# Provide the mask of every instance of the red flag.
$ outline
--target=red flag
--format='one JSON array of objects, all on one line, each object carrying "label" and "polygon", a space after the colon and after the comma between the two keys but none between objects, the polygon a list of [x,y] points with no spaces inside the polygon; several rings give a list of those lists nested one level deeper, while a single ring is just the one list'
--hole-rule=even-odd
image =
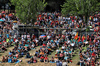
[{"label": "red flag", "polygon": [[87,41],[89,41],[89,34],[87,37]]},{"label": "red flag", "polygon": [[79,38],[78,37],[78,32],[77,32],[74,38],[75,39]]},{"label": "red flag", "polygon": [[82,43],[85,39],[85,36],[83,34],[82,39]]},{"label": "red flag", "polygon": [[79,41],[80,43],[81,38],[79,35],[78,43]]}]

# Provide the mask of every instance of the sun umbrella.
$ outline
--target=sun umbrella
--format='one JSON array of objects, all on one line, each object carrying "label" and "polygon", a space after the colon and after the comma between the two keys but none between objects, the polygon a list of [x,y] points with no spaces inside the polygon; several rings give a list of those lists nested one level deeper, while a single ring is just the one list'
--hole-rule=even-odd
[{"label": "sun umbrella", "polygon": [[37,22],[33,23],[36,25],[37,25]]},{"label": "sun umbrella", "polygon": [[17,23],[17,21],[13,21],[13,23]]},{"label": "sun umbrella", "polygon": [[5,13],[5,11],[2,11],[2,13]]},{"label": "sun umbrella", "polygon": [[41,35],[38,37],[43,38],[47,37],[45,36],[47,35]]},{"label": "sun umbrella", "polygon": [[12,14],[7,15],[11,17],[14,15]]},{"label": "sun umbrella", "polygon": [[1,22],[5,21],[1,19],[0,19]]}]

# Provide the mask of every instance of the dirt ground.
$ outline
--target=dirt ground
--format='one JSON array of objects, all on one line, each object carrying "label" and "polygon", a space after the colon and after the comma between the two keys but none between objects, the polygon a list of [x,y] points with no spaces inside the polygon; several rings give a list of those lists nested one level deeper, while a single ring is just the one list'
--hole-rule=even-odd
[{"label": "dirt ground", "polygon": [[[30,59],[26,59],[25,56],[21,58],[18,60],[22,60],[22,62],[20,63],[14,64],[16,63],[0,63],[0,66],[56,66],[56,63],[41,63],[38,59],[38,62],[37,63],[33,63],[29,64],[26,62]],[[73,63],[70,63],[67,65],[72,66],[78,66],[76,64],[78,60],[78,56],[75,56],[73,59]],[[3,53],[0,53],[1,54],[0,58],[0,62],[2,60],[2,56],[3,56],[7,55],[9,51],[13,49],[13,47],[9,47],[8,49],[7,47],[7,51]],[[33,56],[35,54],[36,50],[39,50],[40,46],[38,46],[38,48],[37,46],[35,50],[31,50],[29,53]],[[51,56],[54,56],[55,52],[55,50],[52,54],[52,55],[49,56],[49,60]]]},{"label": "dirt ground", "polygon": [[[38,61],[37,63],[28,64],[27,61],[30,59],[27,59],[24,57],[23,57],[18,60],[22,60],[22,62],[20,63],[14,64],[16,63],[0,63],[0,66],[56,66],[56,64],[52,63],[42,63]],[[10,47],[6,49],[8,50],[3,53],[0,53],[1,57],[0,55],[0,62],[2,60],[2,56],[3,56],[7,55],[9,51],[13,49],[13,47]],[[40,47],[39,45],[38,48],[37,46],[35,50],[31,50],[29,53],[32,55],[34,55],[37,49],[38,51]]]}]

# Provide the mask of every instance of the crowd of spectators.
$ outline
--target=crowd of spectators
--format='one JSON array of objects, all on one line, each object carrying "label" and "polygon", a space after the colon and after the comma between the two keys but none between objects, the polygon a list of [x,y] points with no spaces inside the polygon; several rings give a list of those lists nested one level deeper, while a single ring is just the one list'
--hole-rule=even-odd
[{"label": "crowd of spectators", "polygon": [[1,49],[0,47],[0,52],[3,52],[7,50],[6,47],[8,47],[12,45],[15,40],[13,39],[16,38],[17,38],[17,36],[15,32],[17,31],[14,29],[13,28],[13,24],[14,26],[13,20],[17,20],[17,18],[12,14],[8,14],[3,11],[4,12],[0,13],[0,45]]},{"label": "crowd of spectators", "polygon": [[70,15],[64,16],[63,17],[61,13],[53,12],[55,13],[42,13],[37,16],[37,22],[34,23],[35,25],[39,25],[39,27],[44,28],[64,28],[68,29],[73,28],[85,28],[87,26],[92,29],[94,29],[94,31],[99,31],[100,27],[99,29],[100,21],[100,13],[99,11],[96,15],[95,13],[94,15],[89,17],[87,25],[86,25],[84,21],[84,17],[80,16],[72,16]]},{"label": "crowd of spectators", "polygon": [[24,56],[22,55],[26,55],[26,58],[29,58],[28,51],[36,48],[34,47],[37,46],[38,46],[38,40],[36,39],[32,39],[35,37],[31,37],[30,34],[24,34],[20,36],[18,35],[18,31],[13,27],[17,24],[19,24],[19,21],[17,17],[12,14],[13,13],[8,14],[3,11],[0,13],[0,21],[1,19],[0,24],[0,52],[8,51],[7,50],[7,48],[11,46],[15,46],[14,47],[9,53],[7,56],[3,56],[2,62],[4,62],[15,63],[13,62],[17,63],[21,61],[17,59]]},{"label": "crowd of spectators", "polygon": [[80,58],[80,63],[79,61],[80,65],[81,66],[85,66],[83,65],[89,66],[93,66],[98,65],[96,66],[100,65],[100,62],[98,61],[100,53],[100,40],[98,39],[97,38],[98,35],[94,35],[90,36],[88,34],[89,40],[88,38],[89,46],[87,47],[86,48],[83,52],[80,46],[80,54],[79,52]]},{"label": "crowd of spectators", "polygon": [[[14,47],[9,53],[7,56],[3,56],[2,62],[15,63],[13,62],[18,63],[22,61],[18,59],[22,57],[25,55],[25,58],[30,58],[30,60],[26,62],[31,63],[37,63],[39,58],[40,62],[44,62],[57,63],[57,66],[61,65],[66,66],[69,64],[67,63],[72,63],[73,61],[72,59],[74,55],[76,50],[79,49],[79,55],[80,61],[79,62],[80,66],[84,65],[91,66],[95,66],[95,64],[98,64],[99,66],[100,62],[98,61],[100,50],[100,35],[99,31],[100,23],[100,12],[99,12],[93,16],[91,16],[89,17],[87,26],[91,29],[93,29],[96,33],[94,35],[90,35],[84,36],[85,35],[80,36],[80,35],[76,33],[76,35],[71,32],[70,30],[65,33],[66,34],[58,33],[58,31],[55,32],[55,30],[51,29],[47,31],[44,37],[39,37],[39,38],[31,36],[30,33],[27,33],[27,36],[26,33],[19,36],[16,30],[12,27],[20,22],[19,21],[17,17],[12,14],[6,14],[5,12],[1,12],[3,13],[0,13],[0,19],[3,21],[0,21],[0,51],[4,51],[3,52],[7,50],[7,47],[9,47],[13,45]],[[77,16],[69,16],[71,15],[64,16],[63,17],[61,13],[53,12],[55,13],[42,13],[37,16],[37,22],[34,23],[34,25],[38,25],[40,29],[41,28],[62,28],[66,29],[75,28],[85,28],[86,26],[86,24],[84,22],[84,18]],[[29,51],[35,49],[36,46],[40,46],[40,49],[36,51],[34,56],[30,55]],[[47,57],[54,51],[56,51],[54,56],[50,59]],[[82,47],[86,47],[85,51],[83,51]],[[17,21],[17,23],[15,22],[13,21]]]}]

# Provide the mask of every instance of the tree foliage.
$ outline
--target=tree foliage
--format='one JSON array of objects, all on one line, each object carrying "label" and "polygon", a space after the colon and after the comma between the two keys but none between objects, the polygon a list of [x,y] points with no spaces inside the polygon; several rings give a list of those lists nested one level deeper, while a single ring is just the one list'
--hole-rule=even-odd
[{"label": "tree foliage", "polygon": [[67,14],[80,15],[85,16],[85,19],[87,23],[87,20],[88,16],[89,16],[93,13],[99,10],[100,6],[100,4],[99,0],[66,0],[66,1],[62,6],[62,12],[63,14]]},{"label": "tree foliage", "polygon": [[21,20],[21,22],[25,23],[28,22],[32,22],[30,21],[34,22],[36,20],[36,16],[38,12],[42,11],[47,4],[46,2],[45,4],[45,0],[10,0],[12,5],[16,6],[15,7],[16,12],[16,16]]},{"label": "tree foliage", "polygon": [[86,25],[86,36],[87,34],[88,29],[89,31],[87,24],[89,16],[91,15],[100,9],[100,4],[99,0],[66,0],[66,1],[62,6],[62,14],[66,14],[64,15],[69,14],[78,15],[85,16],[85,21],[84,21]]}]

